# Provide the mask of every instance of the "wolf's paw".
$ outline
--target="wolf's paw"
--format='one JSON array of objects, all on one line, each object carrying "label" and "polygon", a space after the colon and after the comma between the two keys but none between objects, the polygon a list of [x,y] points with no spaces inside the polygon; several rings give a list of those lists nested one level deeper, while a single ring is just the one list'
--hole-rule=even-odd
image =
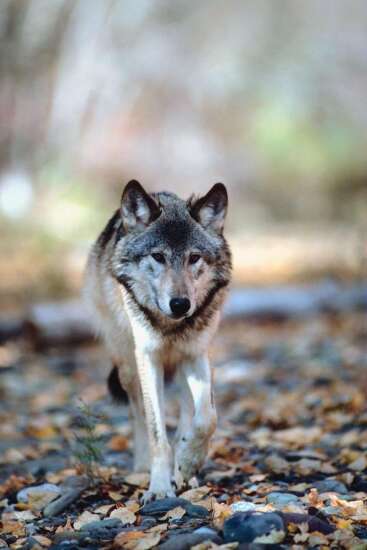
[{"label": "wolf's paw", "polygon": [[143,505],[145,505],[153,501],[170,497],[174,497],[176,496],[174,491],[172,487],[171,489],[158,491],[149,490],[145,491],[143,495],[141,500],[142,500]]},{"label": "wolf's paw", "polygon": [[196,476],[204,463],[207,453],[207,444],[200,445],[199,447],[190,445],[185,441],[180,441],[176,447],[175,451],[174,480],[177,488],[182,489],[188,485],[189,481]]}]

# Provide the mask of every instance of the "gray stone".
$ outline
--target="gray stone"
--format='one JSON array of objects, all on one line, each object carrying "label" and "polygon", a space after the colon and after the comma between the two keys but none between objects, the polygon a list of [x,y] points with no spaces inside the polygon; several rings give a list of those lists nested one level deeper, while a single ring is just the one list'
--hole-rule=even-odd
[{"label": "gray stone", "polygon": [[192,504],[192,503],[185,499],[176,497],[160,499],[145,505],[140,511],[140,515],[146,515],[159,516],[166,513],[174,508],[179,506],[185,509],[187,516],[193,518],[207,518],[209,514],[208,510],[202,506]]},{"label": "gray stone", "polygon": [[175,534],[169,538],[166,542],[160,544],[159,548],[162,550],[188,550],[192,547],[205,541],[211,541],[217,544],[222,544],[223,541],[214,530],[204,527],[202,527],[193,532],[189,533],[182,533],[177,535]]},{"label": "gray stone", "polygon": [[223,531],[225,542],[233,542],[250,543],[254,542],[266,544],[270,543],[275,544],[282,542],[285,537],[285,526],[282,517],[276,513],[257,513],[249,512],[241,513],[235,514],[224,522]]},{"label": "gray stone", "polygon": [[51,517],[57,515],[64,510],[71,504],[78,499],[80,495],[89,485],[89,481],[86,477],[82,476],[71,476],[65,480],[61,487],[63,494],[56,500],[55,500],[46,506],[43,511],[43,515],[46,517]]},{"label": "gray stone", "polygon": [[295,495],[290,493],[274,492],[270,492],[266,497],[266,501],[276,506],[282,507],[287,505],[291,503],[295,503],[299,501],[298,497]]},{"label": "gray stone", "polygon": [[347,494],[348,490],[344,483],[334,479],[325,479],[325,480],[314,482],[313,487],[317,489],[319,493],[330,492],[334,492],[340,494]]},{"label": "gray stone", "polygon": [[98,533],[107,529],[109,530],[117,528],[123,524],[119,518],[107,518],[109,519],[98,520],[90,522],[82,526],[80,530],[83,531],[87,531],[94,534],[95,536],[98,531]]}]

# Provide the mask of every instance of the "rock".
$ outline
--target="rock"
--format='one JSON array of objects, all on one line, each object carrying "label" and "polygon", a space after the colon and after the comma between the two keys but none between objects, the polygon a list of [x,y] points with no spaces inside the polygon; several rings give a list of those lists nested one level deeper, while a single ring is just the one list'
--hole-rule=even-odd
[{"label": "rock", "polygon": [[80,495],[89,485],[89,481],[86,477],[82,476],[71,476],[67,478],[61,486],[61,489],[63,493],[57,500],[55,500],[46,506],[43,511],[43,515],[47,517],[51,517],[57,515],[65,509],[76,500],[78,499]]},{"label": "rock", "polygon": [[108,532],[108,538],[113,538],[109,535],[111,535],[111,530],[116,530],[116,528],[122,527],[122,523],[120,519],[116,518],[110,518],[106,519],[100,520],[90,522],[82,526],[80,530],[83,531],[87,531],[95,536],[100,536],[106,532]]},{"label": "rock", "polygon": [[233,513],[255,511],[257,506],[253,503],[248,501],[238,501],[234,503],[230,506],[230,507]]},{"label": "rock", "polygon": [[145,531],[143,530],[149,529],[153,527],[157,524],[157,520],[153,517],[144,517],[140,525],[141,530]]},{"label": "rock", "polygon": [[199,544],[205,541],[211,541],[217,544],[221,544],[224,542],[222,540],[215,531],[211,529],[206,527],[202,527],[193,532],[189,533],[182,533],[177,535],[175,534],[169,538],[166,542],[160,544],[159,548],[162,550],[188,550],[194,546]]},{"label": "rock", "polygon": [[291,503],[295,503],[299,501],[298,497],[295,495],[290,493],[274,492],[270,492],[266,497],[266,501],[276,506],[281,508]]},{"label": "rock", "polygon": [[245,512],[240,512],[235,514],[224,522],[223,531],[225,542],[231,542],[273,544],[277,544],[283,541],[286,535],[286,531],[284,523],[281,516],[276,513],[267,512],[263,513]]},{"label": "rock", "polygon": [[175,508],[179,506],[185,509],[187,516],[194,518],[207,518],[209,514],[208,510],[202,506],[193,504],[187,500],[182,498],[174,497],[168,498],[160,499],[145,505],[140,511],[140,515],[147,515],[158,516],[162,515]]},{"label": "rock", "polygon": [[304,523],[308,523],[309,532],[318,531],[325,535],[331,534],[335,531],[336,527],[332,524],[325,520],[309,514],[293,513],[282,513],[281,515],[286,525],[292,523],[299,524]]},{"label": "rock", "polygon": [[39,459],[35,459],[27,461],[25,465],[28,472],[35,477],[44,475],[48,472],[57,472],[67,467],[67,459],[59,454],[52,454],[49,456],[43,457]]},{"label": "rock", "polygon": [[348,490],[344,483],[334,479],[327,479],[313,483],[313,487],[317,489],[319,493],[332,492],[334,492],[340,494],[347,494]]},{"label": "rock", "polygon": [[18,502],[27,503],[32,510],[41,510],[46,507],[49,503],[53,501],[60,496],[61,492],[61,488],[51,483],[46,483],[41,485],[28,487],[23,489],[18,492],[17,497]]}]

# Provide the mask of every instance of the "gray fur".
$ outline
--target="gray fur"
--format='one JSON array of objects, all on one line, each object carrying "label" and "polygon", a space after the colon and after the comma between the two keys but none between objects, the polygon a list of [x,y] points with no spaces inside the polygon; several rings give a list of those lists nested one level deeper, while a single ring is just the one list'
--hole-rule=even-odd
[{"label": "gray fur", "polygon": [[[204,460],[209,439],[215,425],[215,415],[207,356],[207,348],[216,328],[231,273],[231,258],[228,246],[223,234],[223,225],[227,207],[227,194],[223,184],[217,184],[203,197],[184,200],[171,193],[163,192],[149,195],[138,182],[132,181],[125,187],[120,207],[109,221],[91,251],[86,272],[85,294],[97,331],[102,335],[123,387],[129,393],[135,428],[135,466],[139,470],[141,455],[140,446],[145,428],[141,420],[143,402],[150,444],[151,458],[151,479],[150,494],[169,494],[168,451],[161,407],[162,399],[163,369],[178,370],[186,393],[183,409],[192,401],[182,418],[193,415],[190,430],[178,444],[175,454],[175,478],[185,481]],[[184,298],[190,302],[190,309],[179,318],[174,317],[171,304],[173,298]],[[179,432],[187,432],[189,424],[186,419],[181,421]]]}]

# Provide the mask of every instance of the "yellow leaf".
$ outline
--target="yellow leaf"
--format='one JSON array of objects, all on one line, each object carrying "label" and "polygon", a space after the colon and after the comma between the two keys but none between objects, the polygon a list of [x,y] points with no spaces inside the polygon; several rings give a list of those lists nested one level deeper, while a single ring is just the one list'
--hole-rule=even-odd
[{"label": "yellow leaf", "polygon": [[122,499],[124,497],[120,493],[112,491],[109,491],[108,494],[111,499],[115,502],[116,502]]},{"label": "yellow leaf", "polygon": [[100,519],[99,516],[88,511],[84,511],[74,523],[74,528],[75,530],[79,530],[86,524]]},{"label": "yellow leaf", "polygon": [[129,484],[143,488],[147,488],[149,483],[149,478],[150,480],[149,474],[143,473],[134,473],[125,477],[124,481]]},{"label": "yellow leaf", "polygon": [[180,497],[190,501],[190,502],[194,503],[198,502],[202,499],[210,492],[210,488],[207,486],[201,486],[196,488],[188,490],[181,494]]},{"label": "yellow leaf", "polygon": [[109,440],[108,445],[109,448],[114,451],[125,451],[128,447],[128,439],[122,435],[119,434],[114,436]]},{"label": "yellow leaf", "polygon": [[111,518],[116,518],[120,519],[123,524],[124,525],[128,525],[132,524],[136,521],[136,517],[134,513],[128,509],[124,507],[120,507],[112,511],[110,515]]},{"label": "yellow leaf", "polygon": [[160,533],[145,533],[141,531],[133,531],[129,532],[124,532],[120,533],[115,537],[114,542],[114,546],[118,548],[122,548],[128,550],[148,550],[156,546],[160,541],[161,536]]},{"label": "yellow leaf", "polygon": [[173,519],[173,520],[177,519],[181,519],[186,513],[186,510],[183,508],[179,506],[176,507],[168,511],[165,515],[161,517],[161,520]]}]

